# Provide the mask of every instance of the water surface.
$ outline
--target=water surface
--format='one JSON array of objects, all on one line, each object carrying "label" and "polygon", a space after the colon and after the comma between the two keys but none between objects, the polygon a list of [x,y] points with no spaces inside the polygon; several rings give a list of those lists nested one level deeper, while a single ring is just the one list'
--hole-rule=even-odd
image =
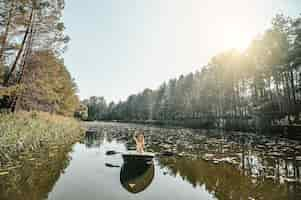
[{"label": "water surface", "polygon": [[[157,200],[174,199],[222,199],[273,199],[277,200],[290,199],[301,199],[300,168],[300,162],[298,158],[298,143],[293,141],[285,141],[286,150],[277,151],[270,146],[274,141],[279,145],[284,145],[284,141],[276,141],[270,138],[249,137],[241,143],[239,137],[234,135],[220,137],[220,134],[203,134],[198,131],[183,129],[174,129],[123,124],[101,123],[89,125],[98,129],[97,135],[89,135],[82,141],[70,147],[59,148],[56,152],[43,152],[37,155],[37,159],[29,161],[21,167],[11,171],[9,176],[1,176],[0,181],[0,199],[21,200],[95,200],[104,199],[109,200],[120,199],[124,200],[131,199]],[[112,150],[122,152],[132,149],[134,145],[130,138],[133,132],[139,129],[145,131],[147,146],[147,150],[159,153],[165,152],[168,148],[177,154],[170,156],[156,156],[153,164],[129,166],[124,164],[121,154],[106,155],[107,151]],[[185,134],[193,134],[190,138]],[[294,149],[293,155],[289,147]],[[257,145],[252,145],[255,139]]]}]

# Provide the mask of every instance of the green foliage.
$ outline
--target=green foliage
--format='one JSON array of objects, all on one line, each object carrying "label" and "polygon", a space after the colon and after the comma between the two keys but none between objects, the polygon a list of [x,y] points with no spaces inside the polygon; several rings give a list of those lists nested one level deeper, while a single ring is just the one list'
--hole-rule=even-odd
[{"label": "green foliage", "polygon": [[75,112],[74,116],[79,119],[82,120],[88,120],[88,107],[85,105],[81,103],[80,105]]},{"label": "green foliage", "polygon": [[105,99],[102,97],[96,97],[94,96],[89,99],[83,101],[82,104],[86,106],[88,113],[87,120],[91,121],[95,120],[99,120],[104,119],[105,115],[106,115],[107,105]]}]

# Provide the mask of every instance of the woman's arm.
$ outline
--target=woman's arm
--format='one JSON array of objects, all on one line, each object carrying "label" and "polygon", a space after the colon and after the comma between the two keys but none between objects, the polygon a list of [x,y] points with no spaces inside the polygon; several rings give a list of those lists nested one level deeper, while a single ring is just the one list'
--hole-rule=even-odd
[{"label": "woman's arm", "polygon": [[135,132],[133,135],[134,142],[135,140],[136,144],[138,142],[136,136]]}]

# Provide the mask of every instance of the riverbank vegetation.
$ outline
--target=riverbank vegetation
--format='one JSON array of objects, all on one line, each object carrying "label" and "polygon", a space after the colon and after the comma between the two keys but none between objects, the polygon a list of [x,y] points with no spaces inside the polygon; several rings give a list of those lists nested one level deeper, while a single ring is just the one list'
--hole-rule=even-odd
[{"label": "riverbank vegetation", "polygon": [[199,71],[164,82],[157,90],[145,89],[142,93],[130,95],[126,101],[107,104],[103,97],[92,97],[82,102],[88,107],[88,120],[158,121],[183,122],[193,121],[199,127],[205,127],[209,128],[216,127],[239,130],[267,130],[274,126],[300,126],[301,96],[301,17],[295,18],[278,15],[272,20],[270,28],[252,41],[245,51],[229,50],[214,56],[207,65],[201,67]]},{"label": "riverbank vegetation", "polygon": [[67,117],[73,117],[75,112],[79,106],[79,99],[77,95],[77,87],[75,82],[64,63],[62,56],[66,49],[70,39],[65,33],[65,27],[62,19],[62,15],[65,5],[64,0],[1,0],[0,3],[0,168],[4,168],[8,166],[14,165],[21,160],[31,159],[32,153],[38,151],[50,148],[57,148],[58,145],[69,144],[75,142],[82,133],[79,123],[74,119]]},{"label": "riverbank vegetation", "polygon": [[19,113],[4,114],[0,114],[0,168],[5,168],[5,166],[10,166],[21,160],[27,160],[31,158],[33,153],[52,148],[58,148],[58,146],[63,145],[71,144],[77,141],[83,132],[79,123],[75,119],[41,112],[17,112]]}]

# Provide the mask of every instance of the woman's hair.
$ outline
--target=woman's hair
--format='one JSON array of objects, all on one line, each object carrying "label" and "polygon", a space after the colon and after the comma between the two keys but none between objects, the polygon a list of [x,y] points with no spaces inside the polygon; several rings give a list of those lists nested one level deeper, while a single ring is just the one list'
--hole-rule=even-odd
[{"label": "woman's hair", "polygon": [[140,130],[136,132],[136,136],[142,136],[140,135],[144,136],[144,134],[142,130]]}]

